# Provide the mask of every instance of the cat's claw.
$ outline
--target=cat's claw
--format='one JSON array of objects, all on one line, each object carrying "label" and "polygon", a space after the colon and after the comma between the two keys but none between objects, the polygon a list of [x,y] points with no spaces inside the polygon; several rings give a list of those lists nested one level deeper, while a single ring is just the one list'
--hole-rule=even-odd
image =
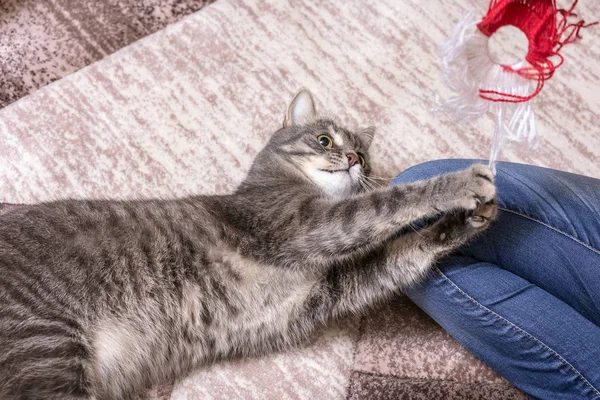
[{"label": "cat's claw", "polygon": [[483,217],[478,215],[474,215],[474,216],[467,218],[467,222],[472,226],[476,228],[478,228],[482,226],[487,222],[486,218]]},{"label": "cat's claw", "polygon": [[496,217],[497,211],[497,206],[495,200],[493,200],[485,204],[482,204],[473,211],[473,215],[467,217],[466,221],[469,225],[477,230],[482,230],[486,228],[492,220]]},{"label": "cat's claw", "polygon": [[430,228],[435,237],[435,241],[453,246],[457,246],[467,241],[473,236],[487,228],[494,219],[497,212],[497,203],[493,200],[485,204],[481,205],[474,210],[464,210],[452,212],[447,214],[439,221]]}]

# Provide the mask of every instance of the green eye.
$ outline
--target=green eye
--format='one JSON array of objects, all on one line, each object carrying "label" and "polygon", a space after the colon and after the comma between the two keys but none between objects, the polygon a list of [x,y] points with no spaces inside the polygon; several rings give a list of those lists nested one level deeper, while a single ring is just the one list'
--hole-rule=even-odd
[{"label": "green eye", "polygon": [[362,168],[364,168],[366,163],[364,157],[360,154],[358,154],[360,164]]},{"label": "green eye", "polygon": [[329,136],[325,135],[321,135],[317,137],[317,140],[321,145],[322,146],[327,149],[331,149],[333,145],[333,141]]}]

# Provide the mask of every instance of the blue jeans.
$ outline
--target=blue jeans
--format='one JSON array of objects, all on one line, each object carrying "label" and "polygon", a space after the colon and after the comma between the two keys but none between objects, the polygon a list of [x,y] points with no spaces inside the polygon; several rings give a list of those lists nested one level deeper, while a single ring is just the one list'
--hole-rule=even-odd
[{"label": "blue jeans", "polygon": [[[511,163],[498,163],[496,177],[499,212],[497,220],[479,237],[442,261],[429,280],[407,291],[407,295],[464,346],[519,388],[533,398],[548,399],[600,399],[600,180],[548,169]],[[406,170],[395,179],[393,184],[416,181],[467,168],[474,160],[443,160],[425,163]]]}]

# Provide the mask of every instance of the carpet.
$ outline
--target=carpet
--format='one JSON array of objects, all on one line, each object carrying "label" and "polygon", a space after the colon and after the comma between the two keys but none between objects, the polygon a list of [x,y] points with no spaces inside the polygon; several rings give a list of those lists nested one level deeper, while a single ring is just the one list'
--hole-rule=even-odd
[{"label": "carpet", "polygon": [[101,59],[107,55],[200,9],[214,0],[50,0],[46,1],[28,0],[1,0],[0,8],[0,108],[5,106],[34,91],[91,63]]},{"label": "carpet", "polygon": [[[484,12],[484,3],[473,0],[398,1],[394,0],[303,0],[220,0],[210,6],[45,87],[0,110],[0,202],[27,203],[67,197],[118,198],[166,197],[199,193],[224,193],[234,189],[271,133],[280,126],[287,104],[300,86],[313,89],[319,108],[351,128],[377,125],[379,134],[372,148],[375,174],[389,177],[416,163],[439,158],[486,158],[494,125],[491,117],[466,125],[457,125],[432,110],[439,85],[439,60],[434,50],[469,8]],[[361,318],[349,318],[332,325],[298,348],[264,357],[217,364],[197,371],[177,383],[154,388],[145,398],[162,399],[364,399],[368,398],[525,399],[524,395],[470,354],[402,296]],[[596,123],[600,114],[599,75],[595,69],[600,59],[599,31],[590,29],[580,44],[564,48],[566,62],[534,101],[541,146],[535,152],[511,143],[501,158],[600,177],[600,137]],[[600,4],[580,3],[579,14],[590,19],[599,14]]]}]

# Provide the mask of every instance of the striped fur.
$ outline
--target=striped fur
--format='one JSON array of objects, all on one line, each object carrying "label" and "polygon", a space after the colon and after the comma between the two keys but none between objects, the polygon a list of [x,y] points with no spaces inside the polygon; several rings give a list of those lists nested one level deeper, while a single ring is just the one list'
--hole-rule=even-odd
[{"label": "striped fur", "polygon": [[[408,185],[373,189],[364,185],[370,171],[368,149],[373,140],[373,129],[352,133],[330,120],[313,116],[314,105],[274,134],[256,159],[246,179],[232,195],[198,196],[169,200],[103,201],[66,200],[23,207],[0,216],[0,395],[10,399],[111,399],[128,397],[152,383],[180,377],[193,368],[227,358],[262,354],[298,343],[319,326],[345,314],[360,312],[423,277],[432,263],[486,227],[495,216],[495,187],[489,169],[479,164],[467,170]],[[418,233],[407,229],[414,221],[441,216],[436,223]],[[331,148],[318,139],[325,135],[333,141]]]}]

